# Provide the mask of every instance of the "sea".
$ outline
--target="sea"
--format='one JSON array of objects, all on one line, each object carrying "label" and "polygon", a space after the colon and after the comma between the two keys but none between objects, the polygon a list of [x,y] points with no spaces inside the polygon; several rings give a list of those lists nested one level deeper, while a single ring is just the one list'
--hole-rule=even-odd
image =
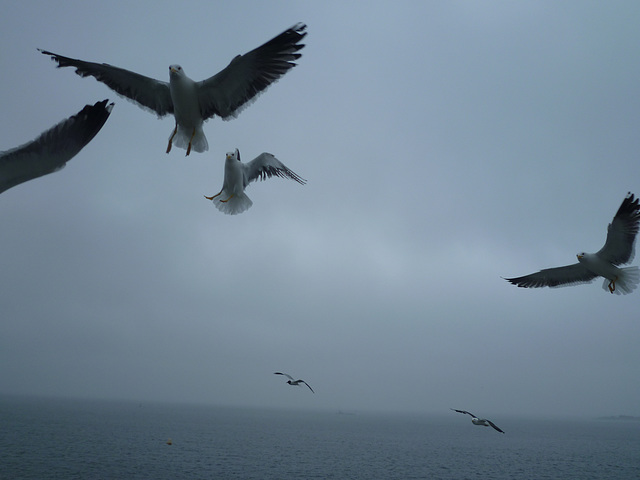
[{"label": "sea", "polygon": [[502,434],[490,428],[472,425],[470,417],[450,412],[436,415],[290,410],[110,401],[0,397],[0,476],[1,480],[140,479],[552,479],[640,479],[640,422],[632,419],[550,419],[509,417],[491,419],[507,433]]}]

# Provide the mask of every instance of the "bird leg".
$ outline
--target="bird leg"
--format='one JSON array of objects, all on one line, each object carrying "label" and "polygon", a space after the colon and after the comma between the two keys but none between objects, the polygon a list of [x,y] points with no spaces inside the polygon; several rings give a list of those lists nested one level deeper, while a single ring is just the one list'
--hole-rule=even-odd
[{"label": "bird leg", "polygon": [[614,293],[615,289],[615,283],[618,278],[617,276],[612,280],[611,280],[608,286],[609,289],[612,294]]},{"label": "bird leg", "polygon": [[167,155],[170,151],[172,147],[172,141],[177,132],[178,125],[176,121],[176,125],[174,130],[168,142],[168,146],[166,151]]},{"label": "bird leg", "polygon": [[194,127],[192,135],[188,144],[188,146],[187,151],[185,156],[187,156],[190,154],[192,141],[194,137],[196,132],[196,128]]},{"label": "bird leg", "polygon": [[213,200],[216,197],[220,195],[221,195],[222,191],[222,189],[219,193],[210,197],[209,197],[205,195],[204,197],[209,200]]},{"label": "bird leg", "polygon": [[219,200],[224,203],[225,203],[229,201],[234,195],[233,193],[230,197],[225,200]]}]

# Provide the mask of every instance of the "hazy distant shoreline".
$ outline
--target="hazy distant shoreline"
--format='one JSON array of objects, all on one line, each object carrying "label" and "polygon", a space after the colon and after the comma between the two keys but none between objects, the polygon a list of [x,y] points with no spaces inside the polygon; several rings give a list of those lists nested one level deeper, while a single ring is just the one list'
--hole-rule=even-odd
[{"label": "hazy distant shoreline", "polygon": [[616,416],[607,416],[599,417],[600,420],[613,420],[632,421],[640,421],[640,416],[622,415],[618,415]]}]

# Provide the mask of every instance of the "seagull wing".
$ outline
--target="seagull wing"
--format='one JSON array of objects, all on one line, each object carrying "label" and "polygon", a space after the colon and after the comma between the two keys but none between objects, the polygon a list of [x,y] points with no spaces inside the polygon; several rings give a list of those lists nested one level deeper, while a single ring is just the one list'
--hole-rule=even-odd
[{"label": "seagull wing", "polygon": [[605,244],[597,255],[615,265],[626,264],[633,260],[634,254],[634,242],[639,229],[640,217],[640,210],[639,199],[634,197],[633,193],[629,193],[622,203],[613,220],[608,226],[608,231]]},{"label": "seagull wing", "polygon": [[473,417],[474,418],[478,418],[475,415],[467,411],[454,409],[450,409],[456,412],[469,415]]},{"label": "seagull wing", "polygon": [[249,183],[258,179],[262,180],[276,176],[282,178],[288,178],[296,181],[301,184],[305,184],[307,182],[283,164],[270,153],[265,152],[243,166],[245,179],[245,188]]},{"label": "seagull wing", "polygon": [[92,106],[88,105],[75,115],[69,117],[43,133],[36,139],[17,148],[4,152],[0,152],[0,193],[14,186],[27,181],[59,170],[65,166],[66,162],[72,158],[93,139],[108,119],[114,103],[107,105],[108,100],[104,100]]},{"label": "seagull wing", "polygon": [[302,56],[297,51],[303,48],[304,44],[299,43],[306,34],[306,24],[297,24],[261,46],[243,55],[237,55],[226,68],[215,75],[198,83],[200,108],[203,119],[207,119],[217,115],[225,119],[235,118],[246,105],[251,100],[295,66],[294,61]]},{"label": "seagull wing", "polygon": [[504,279],[519,287],[529,288],[546,287],[559,287],[590,282],[598,276],[579,263],[555,268],[544,269],[536,273],[524,276]]},{"label": "seagull wing", "polygon": [[39,49],[44,55],[50,55],[52,59],[58,63],[58,68],[65,67],[75,67],[78,75],[82,77],[92,76],[112,89],[117,93],[135,102],[140,106],[155,112],[158,116],[162,116],[173,113],[173,107],[169,87],[169,83],[160,81],[120,68],[104,63],[100,64],[69,58]]},{"label": "seagull wing", "polygon": [[311,393],[315,393],[314,391],[308,383],[303,380],[299,380],[303,383],[313,392]]},{"label": "seagull wing", "polygon": [[492,422],[489,420],[486,421],[490,424],[491,428],[492,427],[496,430],[501,433],[506,433],[498,427]]},{"label": "seagull wing", "polygon": [[279,375],[283,375],[287,377],[292,381],[294,381],[294,378],[288,374],[280,372],[274,372],[274,374]]}]

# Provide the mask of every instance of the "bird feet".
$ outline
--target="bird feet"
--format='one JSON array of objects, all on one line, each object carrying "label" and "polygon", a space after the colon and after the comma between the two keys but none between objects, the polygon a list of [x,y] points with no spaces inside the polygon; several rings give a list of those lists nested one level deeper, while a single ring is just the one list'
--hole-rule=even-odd
[{"label": "bird feet", "polygon": [[177,123],[172,134],[169,139],[168,144],[168,146],[166,151],[167,155],[171,150],[172,146],[172,141],[177,132],[177,127],[178,129]]},{"label": "bird feet", "polygon": [[204,197],[209,200],[212,200],[218,196],[221,195],[222,191],[221,191],[217,194],[209,197],[205,195]]},{"label": "bird feet", "polygon": [[225,203],[232,199],[234,195],[232,194],[230,197],[225,200],[219,200],[224,203]]},{"label": "bird feet", "polygon": [[187,157],[190,153],[193,139],[195,135],[196,131],[195,126],[192,133],[192,135],[188,144],[188,146],[185,157],[186,155]]},{"label": "bird feet", "polygon": [[615,289],[615,283],[618,278],[617,276],[612,280],[611,280],[608,286],[609,289],[612,294],[614,293]]}]

